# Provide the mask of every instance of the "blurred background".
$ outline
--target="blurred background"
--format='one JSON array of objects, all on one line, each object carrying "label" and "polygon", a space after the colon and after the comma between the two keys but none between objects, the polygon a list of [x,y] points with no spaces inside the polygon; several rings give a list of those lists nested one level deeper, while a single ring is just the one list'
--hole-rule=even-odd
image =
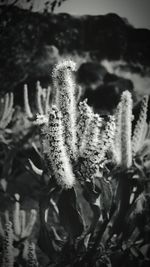
[{"label": "blurred background", "polygon": [[23,85],[27,82],[29,89],[30,96],[35,89],[36,82],[39,80],[43,87],[47,87],[51,82],[51,74],[52,68],[60,59],[67,58],[72,58],[77,64],[77,71],[74,77],[82,88],[82,98],[87,97],[89,104],[93,106],[97,111],[112,112],[119,100],[121,92],[127,89],[132,92],[135,105],[137,104],[143,95],[150,93],[150,21],[149,16],[150,4],[149,0],[125,0],[53,0],[49,1],[35,0],[0,0],[0,94],[10,91],[15,92],[17,105],[23,103],[22,95],[23,89]]}]

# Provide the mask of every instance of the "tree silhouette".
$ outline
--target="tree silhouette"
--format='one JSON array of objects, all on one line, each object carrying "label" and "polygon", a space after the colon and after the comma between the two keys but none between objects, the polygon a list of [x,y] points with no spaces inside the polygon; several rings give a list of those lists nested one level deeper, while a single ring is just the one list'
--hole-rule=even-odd
[{"label": "tree silhouette", "polygon": [[0,0],[0,6],[5,6],[7,8],[8,6],[8,8],[12,6],[16,6],[22,9],[27,9],[33,11],[51,12],[52,12],[56,9],[54,8],[60,7],[63,2],[68,1],[66,0]]}]

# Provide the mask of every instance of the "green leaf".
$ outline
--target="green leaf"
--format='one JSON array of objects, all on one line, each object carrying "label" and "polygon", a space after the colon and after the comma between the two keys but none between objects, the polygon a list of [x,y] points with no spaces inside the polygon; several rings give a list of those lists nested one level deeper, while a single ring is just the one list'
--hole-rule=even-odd
[{"label": "green leaf", "polygon": [[76,193],[74,188],[71,189],[62,191],[58,203],[57,203],[59,211],[60,219],[61,222],[63,226],[69,235],[73,238],[75,238],[81,235],[84,229],[84,224],[82,216],[80,212],[79,206],[77,202],[77,198]]},{"label": "green leaf", "polygon": [[45,224],[41,224],[39,235],[38,242],[38,244],[41,250],[51,259],[55,260],[57,256],[57,251],[53,244],[51,235],[50,234],[50,233],[47,228]]},{"label": "green leaf", "polygon": [[104,213],[107,215],[109,214],[112,204],[113,194],[112,188],[110,182],[102,178],[100,180],[100,178],[98,179],[101,191],[101,196],[100,200],[103,212]]},{"label": "green leaf", "polygon": [[98,187],[96,186],[91,182],[86,182],[85,186],[84,187],[83,194],[85,198],[88,202],[90,205],[91,209],[93,213],[92,223],[91,223],[90,227],[89,232],[91,232],[95,229],[95,225],[96,226],[100,216],[101,212],[100,201],[99,202],[100,195],[100,191]]}]

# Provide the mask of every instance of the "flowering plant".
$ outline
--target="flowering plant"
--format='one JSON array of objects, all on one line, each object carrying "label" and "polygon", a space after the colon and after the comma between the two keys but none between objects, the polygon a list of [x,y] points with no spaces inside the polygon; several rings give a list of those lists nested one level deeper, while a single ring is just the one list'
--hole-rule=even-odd
[{"label": "flowering plant", "polygon": [[[94,113],[93,109],[87,104],[87,100],[79,101],[76,92],[77,87],[73,73],[76,69],[75,63],[70,60],[60,62],[55,66],[52,74],[54,95],[51,102],[50,97],[50,89],[44,90],[37,83],[36,100],[36,111],[30,108],[27,86],[24,87],[24,103],[26,115],[30,123],[28,129],[37,132],[31,138],[35,138],[38,134],[38,140],[32,143],[32,150],[36,156],[38,164],[36,164],[34,159],[23,160],[24,166],[36,180],[38,193],[36,197],[38,204],[36,212],[39,225],[39,230],[36,237],[38,252],[43,253],[48,260],[45,264],[36,253],[41,266],[55,266],[59,267],[76,266],[94,267],[99,266],[140,266],[149,263],[149,246],[146,234],[150,233],[148,226],[149,220],[149,177],[150,155],[149,126],[147,120],[148,96],[144,97],[141,103],[141,109],[138,120],[133,128],[133,114],[132,97],[130,92],[124,91],[114,115],[104,116]],[[10,219],[6,225],[6,231],[8,227],[17,242],[28,238],[31,233],[30,227],[24,225],[23,220],[25,212],[20,211],[20,206],[16,203],[14,214],[13,227]],[[26,242],[28,249],[24,249],[24,255],[33,255],[34,260],[28,261],[29,266],[37,266],[37,261],[35,255],[35,244]],[[13,247],[14,243],[10,242],[9,253],[5,253],[4,249],[2,254],[2,263],[7,259],[8,267],[14,264],[13,260],[8,261],[9,257],[15,260]],[[9,180],[2,177],[2,190],[5,197],[9,195],[8,188]],[[3,133],[5,132],[9,124],[4,124]],[[30,222],[33,227],[35,220],[35,215],[34,220]],[[5,239],[1,238],[5,248]],[[145,219],[145,225],[140,222]],[[22,260],[22,266],[26,266],[24,262]],[[2,230],[1,237],[5,236]],[[2,122],[5,117],[2,115]],[[8,183],[4,183],[4,178]]]}]

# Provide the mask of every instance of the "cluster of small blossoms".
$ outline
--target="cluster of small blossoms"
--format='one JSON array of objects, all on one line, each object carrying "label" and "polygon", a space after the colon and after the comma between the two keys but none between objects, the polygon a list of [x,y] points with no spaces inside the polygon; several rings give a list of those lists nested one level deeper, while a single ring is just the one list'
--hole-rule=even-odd
[{"label": "cluster of small blossoms", "polygon": [[130,168],[132,165],[133,158],[136,154],[142,145],[145,137],[146,136],[147,126],[146,120],[147,116],[148,100],[148,96],[145,96],[141,104],[141,108],[140,115],[134,130],[133,137],[132,134],[132,122],[133,118],[132,109],[132,97],[130,92],[128,91],[124,91],[122,95],[121,100],[116,110],[115,118],[116,120],[116,129],[114,142],[113,147],[114,155],[118,164],[122,166],[124,168]]},{"label": "cluster of small blossoms", "polygon": [[79,115],[79,119],[77,127],[77,146],[80,151],[82,151],[82,147],[86,138],[87,132],[88,134],[89,125],[91,121],[93,116],[93,112],[91,108],[92,107],[89,107],[87,103],[87,99],[83,100],[85,101],[80,102],[78,107]]},{"label": "cluster of small blossoms", "polygon": [[[81,173],[81,176],[86,178],[87,175],[91,180],[97,170],[100,166],[101,162],[105,157],[106,151],[110,148],[114,135],[115,129],[113,116],[111,116],[106,123],[98,114],[94,114],[93,110],[87,104],[86,100],[78,104],[75,95],[75,86],[73,78],[71,74],[71,70],[74,70],[74,63],[67,61],[57,65],[53,72],[54,86],[56,93],[56,97],[55,102],[56,106],[52,105],[49,115],[49,122],[42,126],[42,135],[43,151],[46,157],[45,158],[50,162],[46,165],[50,166],[58,184],[64,188],[71,188],[75,183],[75,177],[77,173]],[[99,147],[100,151],[97,151]],[[105,127],[101,126],[105,125]]]},{"label": "cluster of small blossoms", "polygon": [[30,214],[27,222],[27,214],[25,210],[21,210],[20,207],[19,198],[21,197],[17,194],[15,194],[16,201],[15,204],[15,208],[13,214],[13,221],[14,239],[17,241],[21,241],[19,240],[27,238],[30,236],[33,229],[33,227],[36,221],[37,215],[37,213],[35,209],[31,209],[30,212]]},{"label": "cluster of small blossoms", "polygon": [[105,124],[103,131],[102,128],[102,122],[101,117],[99,123],[97,122],[98,128],[97,126],[96,132],[96,136],[93,135],[93,139],[91,139],[84,151],[82,155],[82,163],[80,166],[80,171],[85,178],[90,177],[92,180],[101,166],[102,168],[106,157],[106,152],[107,152],[109,148],[111,148],[113,142],[115,130],[115,123],[114,116],[109,116],[108,119],[107,124],[105,121],[104,126]]},{"label": "cluster of small blossoms", "polygon": [[56,93],[55,99],[55,103],[59,110],[61,111],[62,117],[63,133],[66,146],[68,154],[72,157],[76,154],[76,144],[77,140],[75,128],[76,126],[76,109],[75,92],[76,88],[72,72],[76,70],[76,66],[74,62],[70,60],[68,60],[60,63],[54,68],[53,75],[53,79],[54,89]]},{"label": "cluster of small blossoms", "polygon": [[96,172],[99,165],[98,159],[97,146],[99,141],[99,137],[102,124],[102,118],[100,118],[98,114],[94,114],[93,112],[90,120],[87,126],[84,134],[82,138],[82,141],[81,146],[79,152],[80,157],[82,157],[82,163],[80,166],[81,169],[79,170],[82,172],[82,176],[89,177],[91,177],[91,179]]},{"label": "cluster of small blossoms", "polygon": [[[14,247],[14,238],[13,225],[11,221],[9,221],[5,223],[5,224],[2,242],[3,245],[2,252],[1,266],[4,267],[12,267],[16,266],[17,256],[19,255],[19,251],[18,249]],[[33,242],[29,242],[27,239],[25,242],[25,245],[23,249],[23,257],[26,261],[26,266],[31,267],[38,267],[38,263],[35,250],[35,245]]]},{"label": "cluster of small blossoms", "polygon": [[33,229],[33,227],[36,221],[37,215],[37,213],[35,209],[31,209],[30,212],[28,219],[27,221],[27,212],[24,210],[20,209],[20,205],[19,201],[20,197],[18,194],[15,194],[16,202],[15,201],[15,206],[13,211],[12,216],[8,213],[6,213],[6,223],[3,228],[2,222],[1,224],[0,222],[0,227],[2,236],[5,228],[5,225],[10,221],[10,217],[12,217],[12,222],[9,223],[12,225],[13,233],[13,239],[16,241],[20,241],[20,240],[28,238],[30,236]]},{"label": "cluster of small blossoms", "polygon": [[131,142],[132,130],[132,99],[131,95],[129,91],[124,91],[121,98],[122,104],[122,136],[121,134],[122,142],[121,140],[122,148],[122,166],[129,168],[132,164],[132,146]]},{"label": "cluster of small blossoms", "polygon": [[135,127],[132,139],[132,155],[135,156],[135,155],[140,148],[143,142],[143,137],[144,139],[147,131],[147,121],[146,123],[147,116],[148,104],[149,96],[146,95],[143,99],[141,104],[141,108],[139,116],[139,118]]},{"label": "cluster of small blossoms", "polygon": [[[50,85],[48,88],[42,88],[39,81],[37,81],[36,86],[36,92],[35,96],[36,102],[36,111],[40,116],[48,114],[49,108],[50,108],[51,96],[51,89]],[[31,110],[29,98],[28,89],[28,87],[26,83],[24,86],[24,106],[25,112],[28,118],[34,121],[35,117],[35,115],[33,111]]]},{"label": "cluster of small blossoms", "polygon": [[49,117],[48,119],[48,114],[44,115],[38,114],[36,116],[36,124],[39,125],[47,125],[48,123]]},{"label": "cluster of small blossoms", "polygon": [[[48,131],[49,133],[47,137],[48,148],[49,148],[47,155],[51,164],[52,168],[58,184],[67,188],[71,188],[75,181],[75,179],[70,162],[69,158],[67,154],[66,146],[62,137],[63,135],[62,120],[62,116],[60,110],[59,112],[56,106],[52,106],[51,112],[50,112],[49,116],[49,120]],[[46,133],[47,135],[47,130]]]},{"label": "cluster of small blossoms", "polygon": [[120,166],[121,162],[121,138],[122,122],[122,102],[120,102],[117,107],[115,113],[115,120],[116,128],[115,132],[114,141],[112,149],[113,151],[114,157],[118,165],[119,164]]},{"label": "cluster of small blossoms", "polygon": [[80,151],[81,156],[85,157],[84,156],[90,153],[94,150],[98,143],[99,139],[99,135],[102,124],[102,118],[100,118],[98,114],[93,114],[93,115],[90,122],[89,123],[85,134],[83,139]]},{"label": "cluster of small blossoms", "polygon": [[130,92],[128,91],[124,91],[121,97],[121,101],[118,106],[116,114],[116,131],[114,143],[114,154],[118,156],[117,159],[118,163],[124,168],[128,168],[131,167],[132,163],[132,144],[131,140],[132,134],[132,116],[133,118],[132,111],[132,97]]},{"label": "cluster of small blossoms", "polygon": [[101,161],[105,158],[105,154],[110,147],[112,147],[112,145],[114,141],[116,126],[115,121],[115,117],[113,116],[108,116],[107,119],[108,120],[106,124],[105,122],[104,129],[105,130],[101,131],[99,139],[99,144],[98,142],[97,150],[99,153],[100,158],[99,161]]},{"label": "cluster of small blossoms", "polygon": [[[0,262],[2,263],[2,267],[14,267],[14,265],[18,259],[16,258],[23,252],[19,252],[20,246],[19,249],[16,245],[14,246],[15,242],[16,244],[20,244],[22,241],[22,246],[24,242],[30,236],[37,217],[37,213],[36,210],[32,209],[29,216],[27,221],[27,215],[26,211],[20,209],[20,205],[19,201],[20,197],[17,193],[15,196],[16,200],[14,209],[12,214],[9,213],[11,212],[6,211],[5,216],[5,221],[0,219],[0,236],[2,240],[2,248],[3,246]],[[29,266],[34,267],[39,266],[37,265],[31,265]]]},{"label": "cluster of small blossoms", "polygon": [[13,233],[12,224],[9,220],[5,225],[3,237],[3,254],[2,267],[13,267],[14,265],[14,255],[13,238]]},{"label": "cluster of small blossoms", "polygon": [[13,93],[8,93],[3,97],[5,98],[0,98],[0,130],[4,130],[8,125],[10,122],[11,121],[14,110],[13,107],[14,100],[14,96]]},{"label": "cluster of small blossoms", "polygon": [[38,264],[36,253],[36,247],[34,243],[30,241],[26,240],[24,249],[23,254],[23,258],[25,258],[27,263],[27,266],[30,267],[36,267],[40,266]]}]

